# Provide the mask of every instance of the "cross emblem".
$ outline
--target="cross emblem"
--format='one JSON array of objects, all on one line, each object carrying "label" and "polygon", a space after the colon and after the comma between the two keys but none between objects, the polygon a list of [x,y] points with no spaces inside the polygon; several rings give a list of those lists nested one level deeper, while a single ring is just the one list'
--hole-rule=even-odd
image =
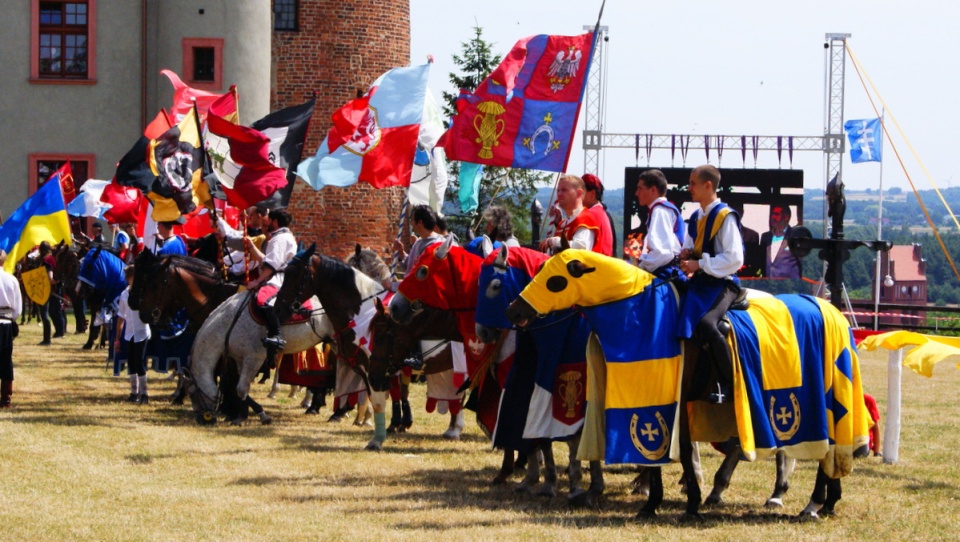
[{"label": "cross emblem", "polygon": [[774,415],[779,423],[784,425],[788,423],[788,422],[793,416],[792,412],[787,412],[787,407],[780,407],[780,413]]},{"label": "cross emblem", "polygon": [[659,429],[653,428],[653,423],[645,423],[645,428],[641,430],[641,436],[648,437],[649,441],[652,442],[655,440],[654,437],[659,435]]}]

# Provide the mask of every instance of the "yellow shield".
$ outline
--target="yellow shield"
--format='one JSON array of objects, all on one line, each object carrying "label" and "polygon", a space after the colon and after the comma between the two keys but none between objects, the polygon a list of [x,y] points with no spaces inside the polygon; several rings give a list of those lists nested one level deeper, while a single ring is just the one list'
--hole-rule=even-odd
[{"label": "yellow shield", "polygon": [[21,275],[25,291],[29,298],[37,304],[45,304],[49,298],[51,291],[51,287],[46,267],[40,266],[39,268],[24,272]]}]

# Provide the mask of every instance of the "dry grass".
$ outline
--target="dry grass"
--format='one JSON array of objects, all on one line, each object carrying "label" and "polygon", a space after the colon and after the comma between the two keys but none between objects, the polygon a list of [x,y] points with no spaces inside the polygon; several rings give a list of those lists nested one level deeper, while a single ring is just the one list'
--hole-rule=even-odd
[{"label": "dry grass", "polygon": [[[80,351],[81,338],[71,335],[52,347],[39,347],[39,327],[24,326],[15,351],[16,376],[13,409],[0,411],[0,540],[452,540],[572,539],[769,540],[951,539],[959,533],[960,467],[952,453],[960,442],[956,428],[959,375],[952,363],[939,366],[932,380],[904,373],[904,414],[900,464],[890,467],[873,458],[860,461],[853,476],[846,480],[838,517],[814,523],[794,523],[790,518],[808,501],[815,465],[802,463],[795,475],[785,514],[773,514],[760,507],[773,485],[773,462],[742,465],[721,509],[706,510],[707,521],[700,525],[679,524],[682,498],[672,486],[660,520],[648,525],[632,520],[642,501],[629,493],[630,469],[619,467],[607,468],[607,496],[600,510],[570,510],[563,492],[554,499],[518,496],[510,487],[490,487],[500,458],[472,422],[460,443],[440,439],[446,419],[422,413],[423,386],[413,387],[417,421],[411,435],[388,440],[385,453],[361,452],[372,430],[326,423],[328,408],[318,417],[304,415],[297,399],[266,400],[266,386],[255,387],[254,394],[275,417],[274,426],[197,427],[186,407],[173,407],[163,401],[173,384],[151,373],[152,404],[139,407],[122,402],[128,393],[127,379],[111,377],[100,354]],[[862,362],[867,387],[885,407],[886,353],[869,353]],[[704,452],[705,468],[712,473],[720,458],[711,450]],[[666,473],[671,482],[678,477],[678,466]]]}]

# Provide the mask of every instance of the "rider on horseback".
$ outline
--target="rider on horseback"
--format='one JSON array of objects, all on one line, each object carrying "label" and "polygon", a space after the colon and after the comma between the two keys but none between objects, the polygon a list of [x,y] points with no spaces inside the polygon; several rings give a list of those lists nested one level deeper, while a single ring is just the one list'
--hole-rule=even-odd
[{"label": "rider on horseback", "polygon": [[[720,172],[713,166],[705,165],[695,168],[691,173],[688,187],[692,201],[701,205],[690,218],[680,256],[680,269],[690,277],[679,323],[678,336],[685,339],[695,337],[701,348],[706,348],[718,380],[716,389],[707,396],[712,403],[728,402],[732,397],[733,364],[724,335],[717,326],[741,292],[736,273],[743,266],[744,254],[739,215],[717,197],[717,191],[720,181]],[[705,387],[708,373],[701,368],[696,388]]]},{"label": "rider on horseback", "polygon": [[297,241],[288,227],[292,222],[292,216],[284,209],[274,209],[269,212],[265,230],[267,234],[267,240],[263,247],[263,251],[259,250],[249,238],[245,238],[245,243],[253,258],[261,261],[259,277],[247,284],[248,289],[257,290],[257,303],[261,310],[268,332],[262,342],[268,349],[268,359],[273,360],[277,352],[285,346],[280,329],[280,323],[274,308],[275,299],[283,280],[283,270],[286,265],[297,253]]}]

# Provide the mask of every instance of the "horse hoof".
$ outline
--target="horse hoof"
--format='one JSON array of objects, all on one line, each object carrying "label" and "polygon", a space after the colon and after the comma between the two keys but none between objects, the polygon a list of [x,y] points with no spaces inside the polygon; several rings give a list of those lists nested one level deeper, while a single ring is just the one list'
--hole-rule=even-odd
[{"label": "horse hoof", "polygon": [[533,488],[528,484],[522,482],[516,486],[514,490],[515,493],[529,495],[533,493]]},{"label": "horse hoof", "polygon": [[704,521],[704,517],[698,513],[694,513],[686,512],[680,516],[680,523],[701,523]]},{"label": "horse hoof", "polygon": [[337,414],[333,414],[328,418],[327,422],[330,423],[338,423],[342,422],[343,418],[343,417]]},{"label": "horse hoof", "polygon": [[553,498],[556,496],[556,492],[554,488],[548,486],[544,486],[537,492],[537,496],[547,498]]},{"label": "horse hoof", "polygon": [[229,424],[233,426],[238,426],[236,427],[242,426],[243,422],[243,418],[234,418],[236,419],[229,420]]},{"label": "horse hoof", "polygon": [[91,350],[92,348],[92,344],[86,344],[81,347],[82,350]]},{"label": "horse hoof", "polygon": [[491,481],[491,485],[495,486],[504,485],[511,474],[505,473],[500,473]]},{"label": "horse hoof", "polygon": [[714,506],[723,504],[723,500],[721,496],[710,494],[704,502],[704,506]]},{"label": "horse hoof", "polygon": [[365,447],[365,451],[374,451],[378,452],[382,451],[382,443],[375,440],[371,440]]},{"label": "horse hoof", "polygon": [[460,440],[460,431],[453,429],[449,429],[442,434],[442,438],[449,440]]},{"label": "horse hoof", "polygon": [[277,392],[272,390],[269,394],[268,392],[267,398],[271,399],[275,399],[276,393]]},{"label": "horse hoof", "polygon": [[264,414],[260,416],[260,421],[262,425],[268,425],[272,424],[273,418],[268,415]]},{"label": "horse hoof", "polygon": [[578,489],[568,495],[568,505],[575,508],[582,508],[589,505],[590,498],[589,492],[582,489]]},{"label": "horse hoof", "polygon": [[644,522],[656,520],[658,516],[656,510],[649,510],[641,509],[634,518],[638,521]]},{"label": "horse hoof", "polygon": [[819,520],[819,515],[815,512],[808,512],[804,511],[797,515],[794,519],[794,521],[800,523],[804,523],[815,522]]},{"label": "horse hoof", "polygon": [[769,509],[776,508],[783,508],[784,506],[783,500],[780,498],[771,498],[766,501],[764,506]]}]

